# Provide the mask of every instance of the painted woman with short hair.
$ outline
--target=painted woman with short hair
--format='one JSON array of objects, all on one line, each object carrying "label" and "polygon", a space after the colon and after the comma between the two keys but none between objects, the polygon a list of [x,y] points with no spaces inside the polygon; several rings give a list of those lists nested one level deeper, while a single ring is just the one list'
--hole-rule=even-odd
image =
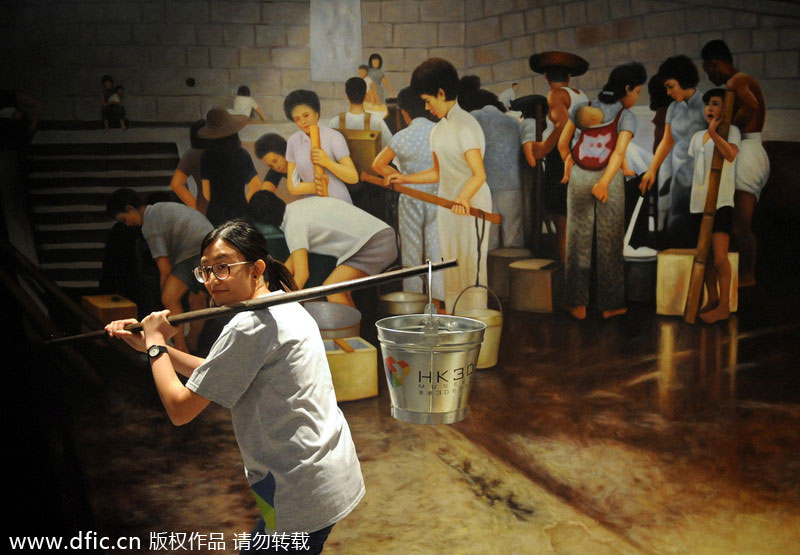
[{"label": "painted woman with short hair", "polygon": [[[359,176],[352,159],[344,136],[336,130],[319,124],[320,114],[320,103],[318,95],[314,91],[299,89],[289,93],[284,100],[283,108],[287,119],[295,124],[299,130],[288,138],[285,157],[287,162],[287,184],[290,194],[301,196],[321,195],[327,185],[328,196],[353,203],[346,184],[358,184]],[[310,135],[312,126],[319,126],[320,148],[312,148]],[[314,165],[321,165],[325,171],[319,179],[314,174]]]},{"label": "painted woman with short hair", "polygon": [[[483,158],[485,147],[484,134],[477,120],[458,105],[459,76],[455,67],[445,59],[431,58],[419,65],[412,74],[411,89],[425,101],[427,110],[441,120],[431,130],[430,141],[433,152],[433,168],[410,174],[392,174],[385,178],[387,183],[428,183],[439,182],[438,196],[454,200],[454,205],[450,210],[439,207],[437,217],[440,242],[440,254],[444,259],[457,258],[459,263],[457,267],[443,271],[445,304],[447,310],[452,313],[454,301],[464,289],[475,284],[476,279],[485,286],[487,281],[488,227],[489,223],[480,221],[469,215],[469,208],[474,207],[488,213],[492,210],[491,194],[487,184]],[[459,302],[461,308],[479,308],[487,306],[485,290],[472,289]]]},{"label": "painted woman with short hair", "polygon": [[[238,312],[226,325],[204,360],[166,346],[166,341],[178,331],[167,320],[168,311],[152,313],[142,321],[143,333],[130,333],[123,328],[136,320],[115,321],[105,327],[110,336],[125,340],[133,349],[147,354],[158,394],[174,425],[189,423],[213,401],[230,409],[234,431],[244,464],[246,477],[261,514],[252,534],[287,533],[309,533],[306,553],[319,553],[334,524],[350,513],[366,493],[360,467],[347,422],[337,405],[323,342],[314,319],[297,302]],[[211,231],[202,242],[200,265],[194,270],[198,281],[202,281],[217,305],[228,305],[270,296],[297,289],[289,270],[269,256],[263,235],[244,221],[230,221]],[[258,545],[258,537],[251,537],[251,547]],[[179,374],[189,378],[184,386]]]}]

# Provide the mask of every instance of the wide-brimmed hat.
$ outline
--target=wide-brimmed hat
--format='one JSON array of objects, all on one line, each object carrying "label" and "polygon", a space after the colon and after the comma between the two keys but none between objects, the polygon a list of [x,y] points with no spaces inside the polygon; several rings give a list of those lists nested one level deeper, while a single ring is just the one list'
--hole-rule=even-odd
[{"label": "wide-brimmed hat", "polygon": [[214,107],[207,112],[205,126],[198,130],[197,134],[200,138],[211,139],[216,139],[229,136],[239,132],[249,121],[249,117],[242,115],[234,115],[229,113],[226,109],[219,107]]},{"label": "wide-brimmed hat", "polygon": [[561,67],[568,69],[571,76],[578,76],[583,74],[589,69],[589,62],[577,55],[571,53],[559,51],[546,51],[531,55],[529,59],[529,65],[532,71],[542,74],[546,73],[550,68]]}]

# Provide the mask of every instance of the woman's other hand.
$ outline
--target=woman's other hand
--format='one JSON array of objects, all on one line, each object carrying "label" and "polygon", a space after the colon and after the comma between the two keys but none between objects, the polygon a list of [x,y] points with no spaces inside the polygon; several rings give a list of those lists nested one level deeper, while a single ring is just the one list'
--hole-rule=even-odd
[{"label": "woman's other hand", "polygon": [[179,328],[171,325],[167,319],[170,314],[170,310],[164,310],[151,313],[141,321],[145,338],[156,336],[161,336],[165,341],[178,334]]}]

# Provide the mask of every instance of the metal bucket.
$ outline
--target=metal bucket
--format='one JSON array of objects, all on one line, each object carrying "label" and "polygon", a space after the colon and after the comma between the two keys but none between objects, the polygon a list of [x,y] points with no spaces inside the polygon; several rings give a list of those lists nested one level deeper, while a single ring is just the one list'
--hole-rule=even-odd
[{"label": "metal bucket", "polygon": [[438,334],[425,334],[425,325],[431,316],[424,314],[416,314],[390,317],[379,320],[376,324],[392,406],[391,412],[393,417],[401,421],[424,424],[450,424],[464,419],[467,414],[467,402],[486,325],[482,322],[468,318],[454,316],[436,315],[431,317],[438,323]]},{"label": "metal bucket", "polygon": [[355,308],[344,304],[320,301],[303,303],[306,309],[316,321],[323,339],[329,339],[351,337],[355,337],[360,335],[360,329],[361,313]]},{"label": "metal bucket", "polygon": [[380,313],[386,315],[401,315],[418,314],[423,313],[428,300],[427,294],[411,291],[399,291],[381,294],[379,299]]}]

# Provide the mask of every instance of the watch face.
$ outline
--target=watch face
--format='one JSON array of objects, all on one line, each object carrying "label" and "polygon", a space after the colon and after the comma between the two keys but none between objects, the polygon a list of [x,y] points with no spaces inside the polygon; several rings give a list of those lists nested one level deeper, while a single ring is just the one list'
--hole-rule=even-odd
[{"label": "watch face", "polygon": [[147,353],[150,358],[154,358],[158,356],[162,351],[161,346],[157,345],[153,345],[148,349]]}]

